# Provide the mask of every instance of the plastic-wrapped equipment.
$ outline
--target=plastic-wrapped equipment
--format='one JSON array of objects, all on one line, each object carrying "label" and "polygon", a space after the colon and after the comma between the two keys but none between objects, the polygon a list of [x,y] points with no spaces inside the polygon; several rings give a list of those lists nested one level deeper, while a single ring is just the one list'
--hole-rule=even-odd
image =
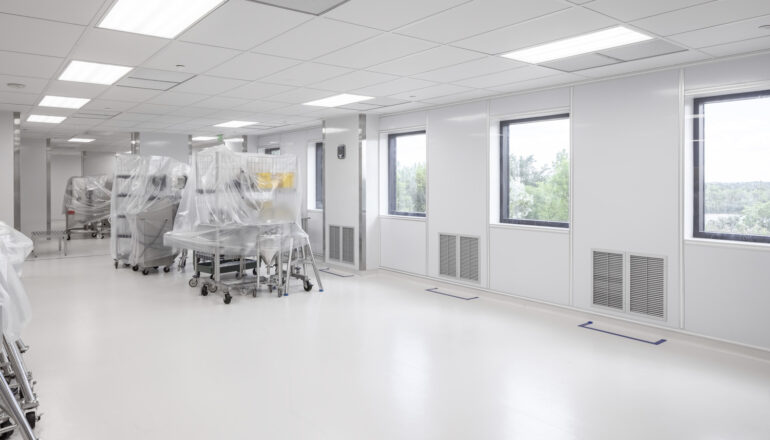
[{"label": "plastic-wrapped equipment", "polygon": [[0,221],[0,306],[2,310],[2,329],[4,333],[10,340],[14,341],[19,338],[22,329],[29,322],[31,314],[31,307],[25,291],[20,279],[22,263],[32,250],[32,241],[20,232]]},{"label": "plastic-wrapped equipment", "polygon": [[172,232],[166,234],[165,243],[170,246],[223,255],[258,255],[258,237],[264,235],[266,230],[278,228],[283,237],[294,235],[307,236],[297,224],[301,214],[301,185],[296,155],[270,155],[234,152],[223,145],[202,150],[195,154],[188,184],[184,191]]},{"label": "plastic-wrapped equipment", "polygon": [[68,229],[83,228],[90,224],[108,219],[110,215],[111,198],[113,177],[106,175],[97,175],[93,176],[72,177],[68,180],[63,200],[63,212],[68,218]]},{"label": "plastic-wrapped equipment", "polygon": [[189,166],[168,157],[156,156],[117,155],[112,196],[112,212],[113,232],[111,236],[111,252],[115,261],[143,268],[168,266],[172,264],[177,254],[176,250],[163,244],[163,234],[172,229],[182,191],[187,181]]}]

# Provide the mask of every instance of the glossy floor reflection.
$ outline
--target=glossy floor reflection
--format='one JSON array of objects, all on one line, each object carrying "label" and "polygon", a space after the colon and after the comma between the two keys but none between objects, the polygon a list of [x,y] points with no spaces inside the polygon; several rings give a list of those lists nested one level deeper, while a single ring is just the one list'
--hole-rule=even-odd
[{"label": "glossy floor reflection", "polygon": [[[23,277],[33,304],[34,318],[26,332],[27,362],[37,380],[43,418],[38,425],[41,438],[62,440],[235,439],[645,439],[768,439],[770,426],[770,362],[727,346],[680,335],[605,322],[590,316],[482,294],[478,300],[464,301],[423,291],[434,283],[384,272],[349,278],[325,276],[325,294],[297,292],[285,298],[237,296],[226,306],[219,295],[204,297],[186,285],[190,272],[148,275],[114,269],[108,256],[28,261]],[[588,318],[611,328],[651,338],[665,337],[669,341],[657,347],[579,328]],[[451,286],[444,289],[458,293],[478,294]]]}]

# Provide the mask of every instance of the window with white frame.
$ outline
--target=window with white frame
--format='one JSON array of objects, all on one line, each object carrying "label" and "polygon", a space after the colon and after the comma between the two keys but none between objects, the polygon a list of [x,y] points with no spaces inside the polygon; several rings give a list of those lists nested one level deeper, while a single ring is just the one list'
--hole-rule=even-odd
[{"label": "window with white frame", "polygon": [[694,99],[693,138],[694,179],[693,232],[694,237],[770,243],[770,90],[699,98]]},{"label": "window with white frame", "polygon": [[426,213],[426,136],[425,131],[389,134],[388,139],[388,172],[389,206],[388,213],[392,215],[399,215],[425,217]]},{"label": "window with white frame", "polygon": [[546,116],[500,121],[501,142],[500,221],[504,223],[559,227],[569,227],[570,139],[570,123],[569,114],[559,114]]}]

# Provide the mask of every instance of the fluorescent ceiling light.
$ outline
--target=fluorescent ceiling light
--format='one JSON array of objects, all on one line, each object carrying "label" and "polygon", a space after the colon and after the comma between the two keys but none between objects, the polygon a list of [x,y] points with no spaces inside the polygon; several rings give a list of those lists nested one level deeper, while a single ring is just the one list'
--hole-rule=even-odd
[{"label": "fluorescent ceiling light", "polygon": [[629,29],[622,26],[612,28],[537,46],[508,53],[501,56],[508,58],[529,63],[536,64],[577,55],[584,54],[652,39],[652,37]]},{"label": "fluorescent ceiling light", "polygon": [[329,107],[336,107],[372,99],[374,98],[372,97],[358,95],[346,94],[341,94],[305,103],[304,105],[312,106]]},{"label": "fluorescent ceiling light", "polygon": [[228,122],[227,122],[215,125],[216,127],[231,128],[239,128],[247,126],[252,125],[258,124],[258,122],[246,121],[230,121]]},{"label": "fluorescent ceiling light", "polygon": [[82,98],[65,97],[55,96],[46,95],[41,101],[38,105],[44,107],[50,107],[65,108],[78,109],[90,101],[90,99]]},{"label": "fluorescent ceiling light", "polygon": [[206,136],[197,136],[192,138],[193,141],[210,141],[218,139],[216,138],[218,137]]},{"label": "fluorescent ceiling light", "polygon": [[171,39],[177,36],[195,22],[221,4],[225,0],[119,0],[97,27]]},{"label": "fluorescent ceiling light", "polygon": [[79,143],[89,143],[95,141],[95,139],[87,138],[72,138],[68,140],[68,142]]},{"label": "fluorescent ceiling light", "polygon": [[50,123],[57,124],[62,122],[67,117],[60,116],[38,115],[33,114],[27,118],[27,122],[31,122]]},{"label": "fluorescent ceiling light", "polygon": [[108,85],[113,84],[127,73],[133,69],[131,67],[78,61],[72,60],[58,79],[60,80]]},{"label": "fluorescent ceiling light", "polygon": [[243,142],[243,138],[241,137],[234,137],[236,138],[231,138],[225,139],[226,142],[230,142],[241,143]]}]

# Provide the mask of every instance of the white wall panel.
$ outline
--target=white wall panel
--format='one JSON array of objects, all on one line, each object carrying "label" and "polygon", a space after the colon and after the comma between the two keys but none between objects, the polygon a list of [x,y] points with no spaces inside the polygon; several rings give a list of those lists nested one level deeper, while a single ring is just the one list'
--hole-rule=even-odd
[{"label": "white wall panel", "polygon": [[87,152],[84,164],[83,174],[89,176],[105,174],[112,176],[114,174],[115,154],[111,153],[101,153]]},{"label": "white wall panel", "polygon": [[21,231],[29,236],[32,231],[41,231],[46,229],[46,139],[34,139],[30,140],[22,139],[21,154],[21,186],[20,191],[21,203]]},{"label": "white wall panel", "polygon": [[392,115],[383,117],[380,118],[380,131],[393,131],[408,128],[421,127],[425,126],[427,114],[423,111]]},{"label": "white wall panel", "polygon": [[558,232],[529,228],[499,226],[490,228],[490,289],[552,303],[569,305],[569,234],[566,230]]},{"label": "white wall panel", "polygon": [[183,163],[189,163],[189,136],[185,134],[176,134],[160,133],[140,132],[140,155],[145,156],[167,156]]},{"label": "white wall panel", "polygon": [[13,128],[13,112],[0,112],[0,163],[2,163],[4,168],[0,175],[0,220],[11,226],[14,225],[14,155]]},{"label": "white wall panel", "polygon": [[476,102],[462,105],[437,109],[429,111],[427,125],[428,185],[428,275],[438,277],[438,233],[447,233],[479,237],[479,284],[486,287],[487,259],[487,158],[488,102]]},{"label": "white wall panel", "polygon": [[63,198],[67,182],[71,176],[82,176],[82,164],[80,153],[71,154],[61,153],[57,154],[55,153],[50,155],[51,169],[51,225],[52,229],[64,229],[65,225],[65,217],[63,213]]},{"label": "white wall panel", "polygon": [[770,249],[764,249],[718,246],[720,245],[685,243],[685,328],[690,331],[728,340],[770,349],[770,321],[767,316],[770,309],[770,295],[767,290],[770,285]]},{"label": "white wall panel", "polygon": [[770,81],[770,54],[704,64],[690,67],[684,69],[685,85],[685,90],[695,90],[716,87],[722,87],[746,83]]},{"label": "white wall panel", "polygon": [[535,112],[570,107],[570,88],[560,88],[532,93],[522,94],[494,99],[490,100],[490,116],[512,115]]},{"label": "white wall panel", "polygon": [[592,249],[605,249],[666,256],[667,260],[667,325],[679,325],[679,99],[679,72],[667,71],[574,87],[572,120],[573,128],[573,256],[575,306],[591,308]]},{"label": "white wall panel", "polygon": [[[359,232],[359,115],[354,115],[326,119],[325,124],[326,131],[325,138],[325,154],[324,158],[325,170],[325,204],[327,228],[331,225],[354,227],[356,238]],[[342,159],[337,159],[337,147],[344,144],[346,148],[346,158]],[[355,266],[358,267],[359,255],[359,246],[355,245]],[[328,255],[328,248],[329,244],[327,239],[325,256]]]},{"label": "white wall panel", "polygon": [[427,275],[425,254],[426,246],[426,221],[422,219],[403,219],[388,217],[380,217],[380,230],[383,238],[380,248],[380,263],[382,267],[399,270],[423,276]]}]

